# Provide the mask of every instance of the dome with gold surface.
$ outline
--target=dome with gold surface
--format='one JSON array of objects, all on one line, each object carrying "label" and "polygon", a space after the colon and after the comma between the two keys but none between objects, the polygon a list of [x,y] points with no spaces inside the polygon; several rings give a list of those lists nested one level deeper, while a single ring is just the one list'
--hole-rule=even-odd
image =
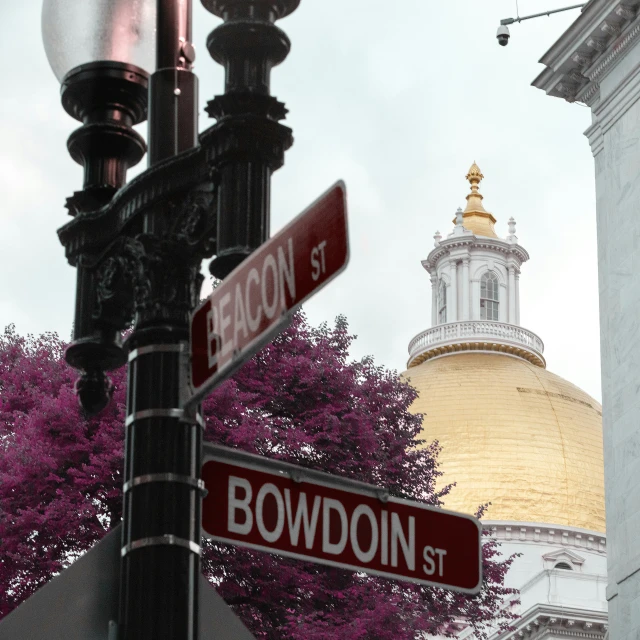
[{"label": "dome with gold surface", "polygon": [[422,265],[430,275],[432,287],[432,326],[412,339],[409,346],[408,370],[403,374],[420,393],[411,410],[424,414],[422,438],[429,443],[437,439],[443,449],[439,457],[444,474],[440,484],[457,483],[444,500],[446,508],[473,514],[481,504],[491,503],[483,517],[489,520],[545,523],[605,532],[602,430],[601,408],[598,402],[574,385],[547,371],[541,338],[520,325],[520,268],[529,257],[515,234],[515,221],[511,217],[507,238],[499,239],[494,229],[495,218],[484,209],[478,185],[484,176],[475,161],[466,176],[471,185],[466,211],[457,210],[453,232],[444,238],[437,232],[434,247]]},{"label": "dome with gold surface", "polygon": [[424,414],[422,437],[428,441],[438,440],[442,448],[440,456],[443,483],[456,482],[445,502],[445,508],[474,514],[480,504],[491,502],[484,517],[490,520],[508,520],[566,525],[602,532],[605,528],[601,407],[594,399],[574,385],[554,374],[519,357],[495,353],[461,352],[426,361],[403,374],[420,393],[411,410]]}]

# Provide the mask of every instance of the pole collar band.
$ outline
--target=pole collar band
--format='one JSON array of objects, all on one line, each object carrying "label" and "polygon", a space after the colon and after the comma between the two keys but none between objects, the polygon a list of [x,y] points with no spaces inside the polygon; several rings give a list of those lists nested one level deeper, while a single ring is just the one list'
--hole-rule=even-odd
[{"label": "pole collar band", "polygon": [[204,495],[206,492],[204,481],[201,479],[186,475],[166,472],[168,473],[161,473],[147,474],[135,477],[123,484],[123,493],[129,492],[133,487],[149,483],[158,482],[172,482],[186,484],[201,491]]},{"label": "pole collar band", "polygon": [[175,343],[173,344],[155,344],[137,348],[128,353],[128,361],[131,362],[141,356],[153,353],[160,353],[164,352],[179,353],[185,350],[185,343]]},{"label": "pole collar band", "polygon": [[135,550],[152,546],[159,546],[164,545],[177,546],[185,548],[198,555],[201,555],[201,546],[190,540],[169,534],[164,534],[166,535],[143,538],[131,542],[121,548],[121,556],[123,557]]},{"label": "pole collar band", "polygon": [[149,409],[135,412],[127,416],[124,426],[129,427],[134,421],[151,418],[176,418],[181,422],[186,423],[197,424],[204,429],[205,425],[204,421],[201,415],[197,413],[193,415],[183,409],[175,408],[160,408],[156,409]]}]

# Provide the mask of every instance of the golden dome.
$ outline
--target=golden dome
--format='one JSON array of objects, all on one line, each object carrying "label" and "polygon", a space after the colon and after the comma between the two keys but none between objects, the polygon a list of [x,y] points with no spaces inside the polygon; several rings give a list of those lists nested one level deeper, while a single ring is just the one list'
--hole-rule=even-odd
[{"label": "golden dome", "polygon": [[461,353],[429,360],[402,373],[420,393],[410,410],[424,414],[422,437],[429,443],[437,439],[442,447],[440,456],[441,468],[445,475],[439,479],[439,486],[457,482],[445,500],[445,507],[457,511],[473,514],[481,504],[492,502],[484,516],[487,520],[505,520],[575,526],[605,533],[605,519],[601,405],[580,389],[551,372],[518,358],[500,354]]},{"label": "golden dome", "polygon": [[471,183],[471,192],[466,197],[467,201],[467,205],[463,213],[463,227],[477,235],[487,237],[498,238],[494,228],[496,220],[493,215],[485,210],[482,203],[483,197],[479,192],[479,183],[484,177],[479,167],[474,161],[465,177]]}]

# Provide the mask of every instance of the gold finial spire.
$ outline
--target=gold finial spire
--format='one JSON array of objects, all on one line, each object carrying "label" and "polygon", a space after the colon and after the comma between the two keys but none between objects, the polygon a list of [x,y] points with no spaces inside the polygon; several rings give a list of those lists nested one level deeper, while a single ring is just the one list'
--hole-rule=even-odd
[{"label": "gold finial spire", "polygon": [[471,186],[471,191],[466,197],[467,205],[463,213],[463,225],[467,230],[471,231],[476,235],[487,237],[498,237],[494,229],[494,225],[496,221],[493,215],[485,210],[482,203],[483,197],[479,192],[479,184],[484,177],[478,165],[474,161],[465,177],[469,182]]},{"label": "gold finial spire", "polygon": [[469,182],[471,186],[471,192],[466,197],[467,201],[467,205],[464,213],[469,212],[486,212],[482,204],[483,197],[479,192],[479,184],[484,177],[476,162],[474,161],[465,177]]},{"label": "gold finial spire", "polygon": [[474,161],[469,170],[466,176],[465,175],[466,179],[472,182],[472,178],[477,178],[477,182],[481,181],[484,177],[478,165],[474,159]]}]

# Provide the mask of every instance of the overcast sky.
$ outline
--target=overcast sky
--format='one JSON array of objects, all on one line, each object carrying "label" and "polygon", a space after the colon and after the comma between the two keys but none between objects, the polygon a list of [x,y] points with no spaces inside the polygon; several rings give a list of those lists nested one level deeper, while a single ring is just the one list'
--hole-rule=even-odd
[{"label": "overcast sky", "polygon": [[[521,322],[543,339],[548,368],[601,400],[594,176],[592,154],[583,132],[590,123],[590,109],[549,97],[529,84],[542,69],[538,59],[578,15],[576,10],[511,26],[511,42],[505,49],[496,43],[495,32],[501,18],[516,16],[515,0],[302,0],[297,12],[279,23],[293,41],[290,56],[272,72],[272,92],[291,110],[285,123],[293,128],[295,143],[273,180],[272,229],[274,233],[339,178],[347,183],[352,262],[346,271],[305,306],[314,325],[344,313],[358,337],[352,355],[372,354],[377,362],[402,371],[406,365],[408,340],[430,326],[430,278],[419,262],[432,250],[434,232],[450,233],[455,209],[464,205],[469,186],[464,177],[474,159],[486,176],[481,186],[485,207],[497,217],[497,234],[506,237],[508,217],[516,218],[518,239],[531,255],[521,274]],[[78,125],[59,106],[59,85],[49,67],[41,43],[39,1],[3,3],[0,9],[4,74],[0,127],[2,208],[0,328],[14,322],[20,334],[55,330],[66,340],[71,333],[76,273],[67,263],[55,230],[67,221],[64,199],[82,186],[82,170],[67,155],[66,138]],[[220,21],[194,1],[195,38],[201,105],[223,89],[223,69],[211,60],[204,45],[207,35]],[[568,5],[566,0],[520,0],[520,16]],[[202,110],[200,130],[212,124]],[[144,169],[145,159],[129,176]]]}]

